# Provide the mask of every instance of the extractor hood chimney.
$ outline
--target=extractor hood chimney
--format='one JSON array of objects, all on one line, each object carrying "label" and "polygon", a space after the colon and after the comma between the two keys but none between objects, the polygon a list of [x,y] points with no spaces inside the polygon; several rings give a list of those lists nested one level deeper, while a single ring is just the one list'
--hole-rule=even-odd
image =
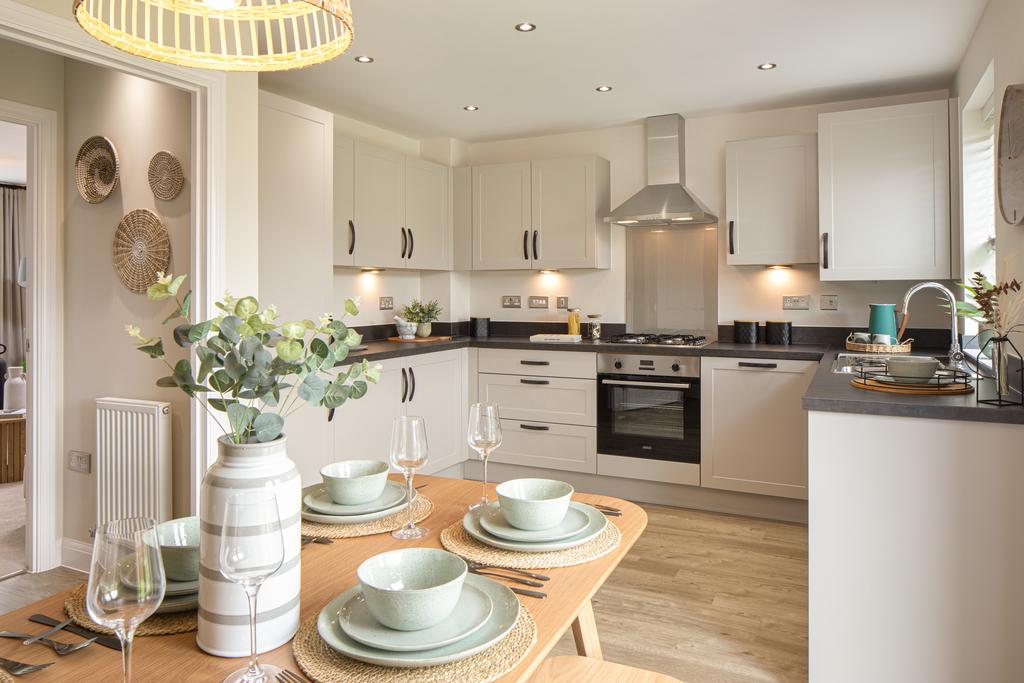
[{"label": "extractor hood chimney", "polygon": [[647,176],[647,185],[605,217],[606,222],[635,227],[662,225],[684,226],[689,225],[717,223],[718,219],[685,187],[685,120],[676,113],[646,118]]}]

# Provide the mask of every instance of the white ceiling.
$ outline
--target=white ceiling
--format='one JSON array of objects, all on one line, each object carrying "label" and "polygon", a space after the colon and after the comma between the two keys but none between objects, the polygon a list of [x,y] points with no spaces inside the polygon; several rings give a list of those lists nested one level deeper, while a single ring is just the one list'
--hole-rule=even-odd
[{"label": "white ceiling", "polygon": [[7,183],[25,185],[27,176],[27,130],[24,126],[0,120],[0,183]]},{"label": "white ceiling", "polygon": [[[261,75],[263,87],[417,138],[448,136],[475,141],[604,127],[673,111],[689,115],[731,110],[749,110],[948,87],[987,0],[622,0],[353,0],[355,40],[351,51],[330,63],[297,72]],[[518,33],[512,27],[523,20],[539,25],[533,33]],[[352,58],[363,53],[375,57],[373,65],[356,64]],[[778,62],[779,68],[764,73],[754,68],[761,62]],[[615,87],[611,93],[599,94],[593,88],[606,83]],[[463,105],[479,105],[478,112],[465,113]]]}]

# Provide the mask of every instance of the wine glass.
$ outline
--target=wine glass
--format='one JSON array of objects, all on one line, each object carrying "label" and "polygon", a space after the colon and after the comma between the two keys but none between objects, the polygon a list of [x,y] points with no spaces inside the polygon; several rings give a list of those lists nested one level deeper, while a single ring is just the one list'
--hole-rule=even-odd
[{"label": "wine glass", "polygon": [[277,666],[259,664],[257,657],[256,619],[257,615],[257,595],[264,581],[278,571],[284,561],[284,549],[277,498],[274,491],[267,489],[239,493],[230,497],[226,504],[221,535],[220,570],[224,577],[240,586],[245,592],[248,599],[250,622],[250,661],[247,667],[234,672],[224,679],[224,683],[270,683],[282,670]]},{"label": "wine glass", "polygon": [[479,453],[483,464],[483,491],[481,500],[468,506],[470,510],[488,506],[487,487],[488,483],[487,470],[488,456],[501,445],[502,437],[498,405],[487,403],[476,403],[470,407],[468,434],[467,439],[469,446]]},{"label": "wine glass", "polygon": [[405,477],[407,485],[407,510],[408,518],[406,524],[392,533],[393,537],[403,540],[413,540],[428,536],[429,530],[415,525],[413,515],[413,499],[414,495],[413,482],[414,472],[427,462],[428,450],[424,418],[413,416],[399,416],[394,419],[389,455],[391,464],[402,472]]},{"label": "wine glass", "polygon": [[157,541],[154,519],[149,518],[127,518],[104,523],[96,530],[86,595],[86,605],[89,616],[95,622],[114,630],[122,645],[123,680],[127,683],[131,682],[131,648],[136,628],[160,606],[165,595],[166,585],[162,560]]}]

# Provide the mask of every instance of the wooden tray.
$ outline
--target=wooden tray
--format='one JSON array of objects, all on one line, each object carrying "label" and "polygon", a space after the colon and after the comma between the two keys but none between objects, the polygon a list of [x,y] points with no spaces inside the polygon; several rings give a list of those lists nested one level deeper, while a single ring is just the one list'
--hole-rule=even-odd
[{"label": "wooden tray", "polygon": [[904,343],[896,345],[887,345],[864,343],[860,343],[846,340],[846,350],[864,353],[894,354],[911,353],[911,342],[914,340],[908,340]]},{"label": "wooden tray", "polygon": [[421,343],[441,341],[448,341],[452,340],[452,336],[439,336],[415,337],[411,339],[403,339],[400,337],[397,336],[393,337],[389,337],[386,341],[401,343]]},{"label": "wooden tray", "polygon": [[925,395],[944,396],[961,395],[973,393],[974,389],[969,383],[957,382],[936,386],[885,383],[874,379],[864,379],[856,378],[851,380],[850,384],[858,389],[876,391],[886,393],[906,395]]}]

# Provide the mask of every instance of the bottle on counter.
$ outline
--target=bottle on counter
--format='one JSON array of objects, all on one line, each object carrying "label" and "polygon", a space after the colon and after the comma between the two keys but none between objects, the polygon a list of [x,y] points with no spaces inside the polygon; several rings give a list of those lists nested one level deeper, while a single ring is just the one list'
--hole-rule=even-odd
[{"label": "bottle on counter", "polygon": [[580,335],[581,311],[579,308],[569,309],[567,319],[568,327],[567,334],[572,335]]},{"label": "bottle on counter", "polygon": [[590,327],[590,339],[594,341],[599,341],[602,333],[601,324],[602,314],[588,314],[589,325]]}]

